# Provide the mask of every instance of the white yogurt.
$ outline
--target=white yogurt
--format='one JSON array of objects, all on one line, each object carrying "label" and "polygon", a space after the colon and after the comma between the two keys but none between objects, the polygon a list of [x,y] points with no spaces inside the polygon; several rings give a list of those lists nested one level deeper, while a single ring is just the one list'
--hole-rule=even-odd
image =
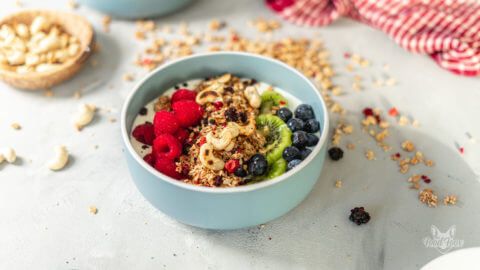
[{"label": "white yogurt", "polygon": [[[157,98],[156,98],[144,106],[147,110],[147,115],[142,115],[138,114],[133,123],[132,131],[137,126],[143,124],[147,121],[153,123],[153,119],[155,114],[154,107]],[[134,149],[142,158],[148,154],[152,152],[151,147],[139,142],[130,134],[130,141]],[[274,86],[274,91],[279,93],[287,99],[291,110],[301,104],[300,100],[288,93]],[[178,83],[179,89],[186,89],[193,90],[203,79],[194,79],[186,82],[188,86],[184,86],[183,83],[179,84]],[[271,86],[265,83],[257,82],[255,85],[260,94],[267,90]],[[171,96],[176,91],[175,87],[173,87],[164,92],[164,95]]]}]

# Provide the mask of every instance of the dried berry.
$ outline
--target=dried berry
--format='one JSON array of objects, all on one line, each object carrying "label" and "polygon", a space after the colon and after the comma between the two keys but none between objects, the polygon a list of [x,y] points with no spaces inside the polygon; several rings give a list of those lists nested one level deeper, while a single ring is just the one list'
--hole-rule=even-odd
[{"label": "dried berry", "polygon": [[224,113],[225,116],[227,121],[231,122],[235,122],[238,121],[238,117],[237,110],[234,108],[228,108]]},{"label": "dried berry", "polygon": [[146,115],[148,111],[147,108],[143,107],[145,108],[142,108],[139,113],[139,114],[143,116],[144,115]]},{"label": "dried berry", "polygon": [[365,224],[363,223],[368,223],[370,219],[370,215],[369,213],[365,211],[364,207],[356,207],[353,209],[351,209],[351,213],[349,217],[350,220],[358,225]]},{"label": "dried berry", "polygon": [[336,161],[340,160],[343,156],[343,150],[341,148],[337,147],[333,147],[328,150],[329,155],[332,160]]}]

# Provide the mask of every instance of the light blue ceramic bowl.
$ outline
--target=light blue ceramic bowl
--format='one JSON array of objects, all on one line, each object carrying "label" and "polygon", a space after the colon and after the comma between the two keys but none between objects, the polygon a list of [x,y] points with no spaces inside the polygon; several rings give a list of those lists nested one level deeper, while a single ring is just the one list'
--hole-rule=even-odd
[{"label": "light blue ceramic bowl", "polygon": [[131,19],[152,17],[164,15],[171,13],[184,7],[195,0],[78,0],[78,2],[85,5],[111,15],[123,18]]},{"label": "light blue ceramic bowl", "polygon": [[[308,79],[295,69],[277,60],[253,54],[234,52],[220,52],[192,56],[171,62],[158,68],[137,84],[126,100],[122,111],[121,122],[121,131],[126,150],[126,159],[132,177],[138,189],[149,202],[161,211],[180,222],[203,228],[218,229],[234,229],[262,224],[281,216],[297,206],[309,193],[319,177],[324,163],[327,144],[328,118],[325,104],[315,87]],[[129,140],[134,119],[142,107],[162,93],[166,89],[190,79],[215,76],[228,72],[241,77],[252,78],[279,87],[297,97],[303,102],[312,105],[321,126],[321,134],[319,142],[307,159],[295,168],[277,178],[255,184],[231,188],[213,188],[190,185],[163,175],[147,164],[134,150]]]}]

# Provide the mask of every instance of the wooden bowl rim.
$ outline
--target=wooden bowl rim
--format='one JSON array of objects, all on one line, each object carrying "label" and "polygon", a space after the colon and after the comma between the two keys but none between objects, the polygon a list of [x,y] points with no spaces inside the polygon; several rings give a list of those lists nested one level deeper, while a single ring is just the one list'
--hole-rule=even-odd
[{"label": "wooden bowl rim", "polygon": [[[8,15],[0,20],[0,26],[14,20],[20,15],[37,15],[41,14],[50,19],[55,18],[55,13],[71,16],[73,19],[78,21],[86,27],[90,32],[85,43],[82,39],[80,52],[74,57],[69,59],[58,68],[53,70],[41,72],[21,73],[0,68],[0,76],[4,76],[16,80],[27,80],[29,81],[44,80],[70,69],[73,66],[77,64],[83,64],[92,52],[94,48],[95,40],[95,35],[91,24],[84,18],[76,14],[68,12],[36,9],[32,9],[28,10],[24,10]],[[51,21],[61,26],[61,24],[54,20]],[[80,37],[70,33],[68,34],[75,36],[80,40]]]}]

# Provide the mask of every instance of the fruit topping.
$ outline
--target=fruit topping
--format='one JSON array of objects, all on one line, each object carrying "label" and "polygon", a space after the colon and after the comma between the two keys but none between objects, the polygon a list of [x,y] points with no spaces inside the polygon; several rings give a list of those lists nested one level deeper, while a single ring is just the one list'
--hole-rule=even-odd
[{"label": "fruit topping", "polygon": [[145,144],[149,145],[153,145],[154,137],[155,139],[154,132],[154,126],[151,124],[146,124],[148,123],[136,126],[132,134],[132,136],[138,141]]}]

